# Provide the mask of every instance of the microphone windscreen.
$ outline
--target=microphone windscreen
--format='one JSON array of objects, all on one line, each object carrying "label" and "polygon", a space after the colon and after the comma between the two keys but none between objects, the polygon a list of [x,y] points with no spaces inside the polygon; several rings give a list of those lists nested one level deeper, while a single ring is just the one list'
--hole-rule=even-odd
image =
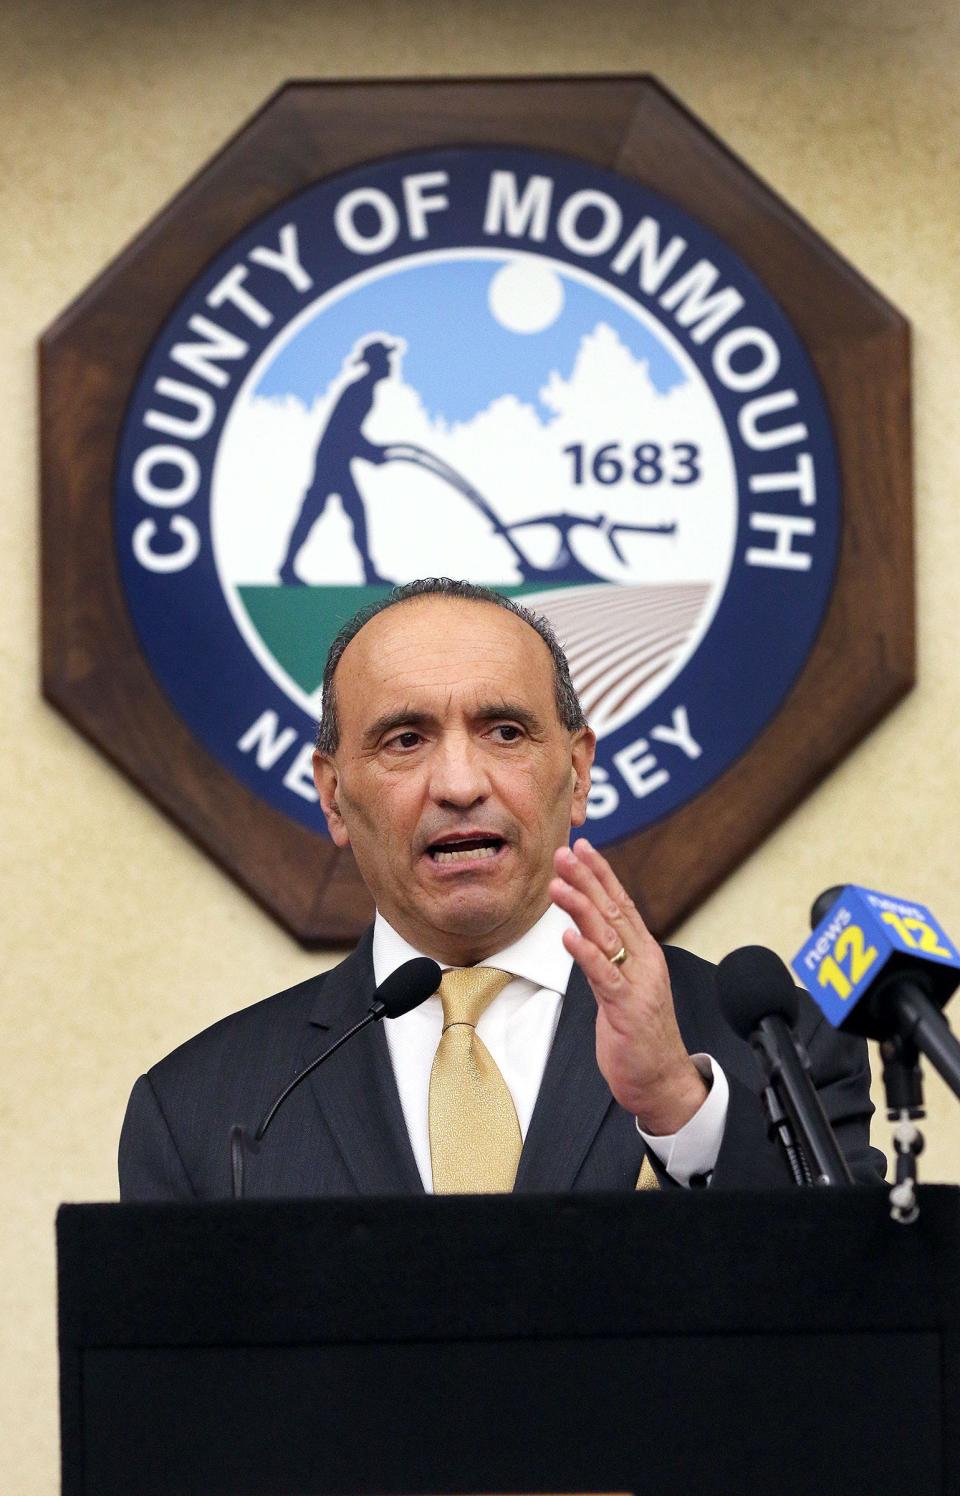
[{"label": "microphone windscreen", "polygon": [[746,1039],[755,1031],[762,1019],[775,1015],[782,1016],[791,1028],[796,1020],[798,1007],[796,990],[791,973],[779,956],[770,949],[759,946],[747,946],[731,952],[719,963],[717,977],[720,1005],[725,1018],[737,1034]]},{"label": "microphone windscreen", "polygon": [[410,1011],[438,990],[441,979],[441,967],[433,960],[423,956],[408,961],[395,970],[379,987],[374,996],[374,1002],[382,1003],[387,1018],[396,1018]]},{"label": "microphone windscreen", "polygon": [[837,885],[824,890],[813,902],[810,913],[810,923],[811,929],[815,930],[841,896],[848,885]]}]

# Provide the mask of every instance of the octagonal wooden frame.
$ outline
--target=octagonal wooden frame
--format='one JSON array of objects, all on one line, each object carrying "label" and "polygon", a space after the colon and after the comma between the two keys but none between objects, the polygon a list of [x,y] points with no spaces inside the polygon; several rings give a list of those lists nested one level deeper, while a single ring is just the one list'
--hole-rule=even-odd
[{"label": "octagonal wooden frame", "polygon": [[382,156],[459,144],[517,146],[566,153],[657,189],[713,229],[765,281],[802,337],[826,393],[839,450],[845,510],[840,558],[831,604],[813,652],[778,716],[719,780],[673,815],[609,849],[611,861],[660,937],[698,904],[909,689],[914,680],[914,605],[910,409],[909,328],[905,318],[658,83],[648,76],[392,82],[289,83],[224,147],[45,333],[40,343],[43,687],[46,697],[293,934],[306,944],[351,942],[368,921],[372,905],[351,857],[255,797],[197,742],[154,679],[132,630],[114,558],[110,493],[121,420],[139,365],[171,309],[205,264],[251,222],[314,181]]}]

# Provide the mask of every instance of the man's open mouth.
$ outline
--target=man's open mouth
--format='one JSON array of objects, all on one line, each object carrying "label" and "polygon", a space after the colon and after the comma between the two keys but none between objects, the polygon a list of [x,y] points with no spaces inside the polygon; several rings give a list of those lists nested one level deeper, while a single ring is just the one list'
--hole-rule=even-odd
[{"label": "man's open mouth", "polygon": [[496,836],[446,840],[431,844],[427,849],[428,854],[435,863],[440,864],[481,860],[494,857],[504,844],[504,839]]}]

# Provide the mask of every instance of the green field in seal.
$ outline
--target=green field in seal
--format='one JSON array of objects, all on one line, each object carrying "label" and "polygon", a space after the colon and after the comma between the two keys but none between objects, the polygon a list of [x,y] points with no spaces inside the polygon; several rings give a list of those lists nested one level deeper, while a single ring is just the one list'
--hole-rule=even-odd
[{"label": "green field in seal", "polygon": [[[272,656],[304,692],[313,693],[321,683],[324,662],[330,645],[338,630],[361,608],[388,597],[391,588],[382,586],[314,586],[250,585],[238,587],[238,593],[252,623]],[[543,584],[524,584],[496,589],[511,597],[548,590]]]}]

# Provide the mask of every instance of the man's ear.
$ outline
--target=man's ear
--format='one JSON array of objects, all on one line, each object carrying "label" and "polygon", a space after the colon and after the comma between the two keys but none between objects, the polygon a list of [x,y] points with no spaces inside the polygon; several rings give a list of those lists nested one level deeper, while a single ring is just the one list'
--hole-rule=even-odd
[{"label": "man's ear", "polygon": [[346,825],[340,812],[338,800],[338,772],[332,759],[315,749],[313,756],[313,774],[321,805],[330,835],[336,846],[343,848],[349,845],[349,838]]},{"label": "man's ear", "polygon": [[587,799],[591,783],[590,771],[593,762],[596,743],[595,733],[589,728],[583,727],[573,736],[571,746],[572,765],[571,770],[572,791],[571,812],[571,826],[576,827],[583,825],[586,818]]}]

